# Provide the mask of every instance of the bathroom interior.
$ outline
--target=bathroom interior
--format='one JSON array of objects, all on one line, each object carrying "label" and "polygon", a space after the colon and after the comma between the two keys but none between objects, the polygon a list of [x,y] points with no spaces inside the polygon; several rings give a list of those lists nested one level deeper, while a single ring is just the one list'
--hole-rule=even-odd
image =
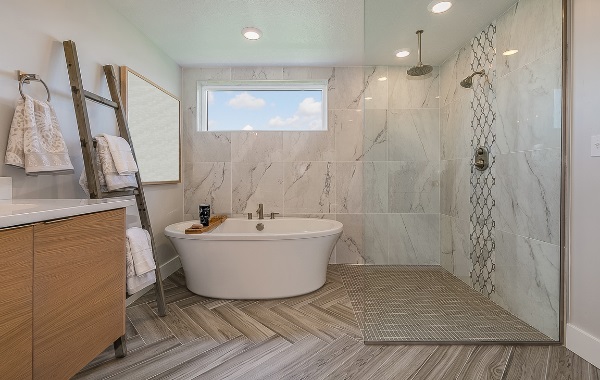
[{"label": "bathroom interior", "polygon": [[593,38],[600,5],[593,0],[358,0],[310,1],[243,0],[222,2],[175,0],[5,0],[0,7],[0,152],[6,155],[0,170],[0,343],[2,379],[600,379],[600,313],[597,242],[600,130],[595,113],[599,80],[591,74],[600,52]]}]

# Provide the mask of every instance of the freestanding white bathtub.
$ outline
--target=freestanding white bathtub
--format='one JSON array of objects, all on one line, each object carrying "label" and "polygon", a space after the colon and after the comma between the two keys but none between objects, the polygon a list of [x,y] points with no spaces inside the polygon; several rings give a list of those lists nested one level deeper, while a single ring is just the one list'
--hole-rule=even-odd
[{"label": "freestanding white bathtub", "polygon": [[186,277],[187,288],[195,293],[206,297],[228,299],[265,299],[291,297],[311,292],[319,288],[325,283],[327,267],[331,253],[342,231],[343,226],[340,222],[329,220],[301,218],[282,218],[271,220],[228,219],[213,231],[201,234],[185,234],[184,230],[192,225],[191,221],[177,223],[166,227],[165,232],[179,254]]}]

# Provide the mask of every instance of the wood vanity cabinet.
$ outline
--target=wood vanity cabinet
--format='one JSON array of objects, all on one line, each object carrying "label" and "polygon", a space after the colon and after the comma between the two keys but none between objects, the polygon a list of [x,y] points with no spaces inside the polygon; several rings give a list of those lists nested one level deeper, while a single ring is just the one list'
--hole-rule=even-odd
[{"label": "wood vanity cabinet", "polygon": [[[125,209],[108,211],[37,223],[33,226],[0,231],[0,252],[2,271],[11,271],[5,268],[6,257],[19,256],[8,263],[22,274],[17,276],[18,271],[12,272],[12,277],[0,276],[2,300],[4,300],[5,284],[11,285],[16,291],[9,293],[12,298],[18,297],[19,302],[11,301],[14,306],[0,300],[0,313],[3,322],[1,351],[6,351],[0,363],[0,378],[5,378],[6,372],[13,374],[6,379],[69,379],[119,337],[125,334]],[[5,319],[11,325],[20,326],[5,344]],[[12,313],[6,318],[4,308]]]}]

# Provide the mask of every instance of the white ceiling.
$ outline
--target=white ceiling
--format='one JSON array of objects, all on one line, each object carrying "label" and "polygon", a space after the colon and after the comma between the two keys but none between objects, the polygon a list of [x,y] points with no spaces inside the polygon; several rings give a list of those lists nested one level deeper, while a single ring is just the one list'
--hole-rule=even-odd
[{"label": "white ceiling", "polygon": [[[196,0],[107,0],[167,54],[184,67],[194,66],[293,65],[331,65],[394,64],[411,65],[416,63],[416,29],[423,29],[423,59],[426,64],[439,65],[487,24],[511,6],[517,0],[454,0],[452,10],[437,16],[427,11],[429,0]],[[247,41],[241,34],[241,29],[247,26],[259,27],[264,34],[259,41]],[[410,48],[413,53],[410,57],[400,60],[392,55],[397,48]]]}]

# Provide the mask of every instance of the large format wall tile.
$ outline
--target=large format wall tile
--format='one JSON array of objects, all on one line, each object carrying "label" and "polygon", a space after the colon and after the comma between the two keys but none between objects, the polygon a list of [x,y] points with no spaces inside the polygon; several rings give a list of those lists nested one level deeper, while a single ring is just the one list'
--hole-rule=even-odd
[{"label": "large format wall tile", "polygon": [[211,213],[215,213],[231,214],[231,162],[216,162],[214,163],[195,163],[192,170],[191,177],[185,180],[184,191],[185,214],[193,215],[194,219],[198,217],[198,204],[207,204],[211,205]]},{"label": "large format wall tile", "polygon": [[188,131],[191,142],[191,147],[189,160],[196,162],[223,162],[231,160],[231,132],[199,132],[195,130],[191,131]]},{"label": "large format wall tile", "polygon": [[497,132],[497,145],[500,153],[539,149],[555,148],[560,149],[561,145],[562,105],[561,74],[562,76],[561,50],[558,49],[533,62],[514,71],[504,77],[498,79],[496,88],[498,109]]},{"label": "large format wall tile", "polygon": [[410,77],[407,73],[407,67],[388,67],[388,75],[389,109],[437,108],[439,108],[439,68],[435,67],[432,73],[421,77]]},{"label": "large format wall tile", "polygon": [[388,161],[388,134],[387,111],[383,109],[366,109],[364,117],[364,128],[362,161]]},{"label": "large format wall tile", "polygon": [[411,110],[389,110],[387,115],[388,133],[388,159],[391,161],[435,161],[439,160],[440,154],[440,122],[438,109],[413,109]]},{"label": "large format wall tile", "polygon": [[439,214],[389,214],[389,263],[395,265],[440,265],[440,219]]},{"label": "large format wall tile", "polygon": [[379,80],[388,77],[388,66],[373,66],[364,68],[365,94],[364,92],[365,104],[365,109],[388,109],[388,84],[389,80]]},{"label": "large format wall tile", "polygon": [[492,298],[498,303],[514,314],[553,339],[558,339],[559,329],[560,259],[560,247],[558,246],[500,231],[496,232],[496,293]]},{"label": "large format wall tile", "polygon": [[472,73],[471,66],[472,52],[470,46],[464,46],[453,54],[451,57],[444,62],[440,69],[440,102],[441,106],[447,105],[466,96],[469,92],[468,90],[461,87],[460,82]]},{"label": "large format wall tile", "polygon": [[279,80],[283,79],[283,67],[232,67],[232,80]]},{"label": "large format wall tile", "polygon": [[[548,53],[561,47],[562,39],[562,0],[521,0],[497,20],[497,49],[498,53],[497,64],[498,75],[501,77],[529,63],[534,61]],[[518,50],[517,54],[505,56],[502,53],[508,50]]]},{"label": "large format wall tile", "polygon": [[328,130],[324,131],[298,132],[283,132],[283,152],[282,157],[284,161],[333,161],[335,158],[335,129],[333,125],[329,125]]},{"label": "large format wall tile", "polygon": [[494,219],[499,229],[546,242],[556,244],[560,244],[560,195],[561,157],[560,150],[542,150],[530,152],[516,153],[497,156],[495,170],[496,184],[493,189],[496,206],[494,210]]},{"label": "large format wall tile", "polygon": [[364,87],[363,78],[363,67],[336,67],[333,71],[328,83],[328,109],[363,109],[363,104]]},{"label": "large format wall tile", "polygon": [[283,137],[282,132],[232,132],[231,137],[231,142],[232,162],[271,162],[282,161]]},{"label": "large format wall tile", "polygon": [[336,263],[357,264],[365,264],[364,253],[364,232],[365,214],[338,214],[336,219],[344,225],[342,234],[336,246]]},{"label": "large format wall tile", "polygon": [[471,103],[473,92],[469,90],[464,90],[469,92],[469,94],[450,104],[442,107],[440,114],[440,134],[441,156],[441,160],[448,160],[460,158],[470,158],[473,154],[472,142],[473,136],[472,124],[473,114]]},{"label": "large format wall tile", "polygon": [[462,220],[450,217],[442,214],[440,218],[441,254],[440,260],[441,266],[466,283],[471,285],[470,273],[472,265],[470,256],[471,250],[471,245],[468,220]]},{"label": "large format wall tile", "polygon": [[335,139],[336,161],[355,161],[362,160],[363,156],[364,126],[363,128],[362,112],[359,110],[334,110],[329,112],[329,128],[335,129]]},{"label": "large format wall tile", "polygon": [[470,183],[471,169],[471,159],[458,159],[456,160],[441,161],[440,186],[440,207],[441,213],[446,215],[464,220],[469,220],[472,212],[471,199],[472,188]]},{"label": "large format wall tile", "polygon": [[335,164],[330,162],[295,162],[284,164],[284,196],[285,212],[292,213],[329,213],[334,212],[333,207],[335,200]]},{"label": "large format wall tile", "polygon": [[283,163],[246,163],[234,162],[232,165],[232,209],[234,214],[238,214],[255,213],[259,203],[264,205],[265,214],[272,212],[283,213]]},{"label": "large format wall tile", "polygon": [[388,208],[388,180],[387,163],[383,162],[338,162],[336,165],[336,213],[386,213]]},{"label": "large format wall tile", "polygon": [[393,213],[439,213],[440,209],[440,193],[439,162],[417,161],[412,162],[388,162],[389,174],[388,182],[389,186],[389,211]]}]

